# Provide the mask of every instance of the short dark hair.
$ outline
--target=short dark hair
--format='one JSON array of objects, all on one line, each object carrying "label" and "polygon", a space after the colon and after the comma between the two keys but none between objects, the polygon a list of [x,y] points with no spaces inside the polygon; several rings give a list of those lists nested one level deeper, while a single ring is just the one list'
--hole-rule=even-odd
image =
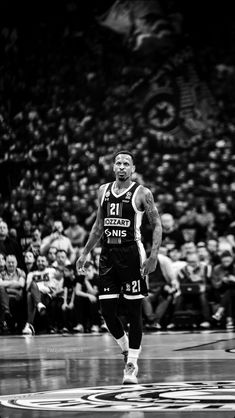
[{"label": "short dark hair", "polygon": [[116,157],[121,154],[125,154],[130,156],[132,158],[133,164],[135,163],[134,156],[130,151],[126,150],[121,150],[115,153],[113,158],[113,162],[115,162]]},{"label": "short dark hair", "polygon": [[233,255],[229,250],[225,250],[221,253],[220,257],[221,259],[227,257],[232,257],[233,259]]}]

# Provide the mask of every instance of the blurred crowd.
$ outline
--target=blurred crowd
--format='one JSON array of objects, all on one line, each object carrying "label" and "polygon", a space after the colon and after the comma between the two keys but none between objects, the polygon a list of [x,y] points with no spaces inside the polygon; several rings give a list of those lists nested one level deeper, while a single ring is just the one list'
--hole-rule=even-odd
[{"label": "blurred crowd", "polygon": [[[112,180],[112,158],[114,151],[124,148],[132,151],[136,159],[136,180],[151,188],[163,222],[163,240],[160,257],[174,266],[173,288],[159,285],[156,297],[146,300],[145,326],[149,327],[176,326],[173,320],[184,304],[180,281],[195,281],[203,270],[203,284],[193,298],[202,303],[200,323],[207,327],[226,319],[229,327],[234,322],[231,304],[235,226],[234,212],[235,204],[235,157],[234,138],[235,134],[234,97],[235,68],[228,51],[208,45],[195,51],[199,71],[204,76],[217,104],[217,111],[210,119],[205,129],[181,143],[169,144],[160,137],[152,137],[148,124],[136,103],[140,98],[132,94],[133,86],[140,84],[142,79],[152,73],[163,58],[159,56],[155,64],[137,54],[130,54],[113,34],[91,22],[87,28],[78,29],[71,21],[52,26],[38,23],[35,27],[6,27],[1,30],[0,46],[4,59],[4,66],[0,68],[0,89],[2,100],[0,107],[0,172],[2,181],[0,206],[1,300],[1,332],[16,329],[30,333],[41,327],[51,332],[58,330],[106,330],[99,311],[97,282],[99,249],[92,254],[87,277],[78,277],[73,266],[84,244],[95,217],[97,191],[100,184]],[[142,232],[145,247],[148,253],[151,243],[151,231],[145,218]],[[230,256],[229,268],[222,263]],[[229,274],[220,272],[225,266]],[[192,265],[201,272],[192,272]],[[217,282],[217,269],[221,275]],[[82,297],[83,303],[77,303]]]}]

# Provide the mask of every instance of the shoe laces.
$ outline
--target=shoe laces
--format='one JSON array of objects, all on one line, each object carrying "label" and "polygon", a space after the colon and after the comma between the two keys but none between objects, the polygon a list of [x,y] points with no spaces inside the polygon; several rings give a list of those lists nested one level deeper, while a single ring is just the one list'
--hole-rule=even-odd
[{"label": "shoe laces", "polygon": [[129,375],[133,374],[135,370],[135,367],[133,363],[128,363],[126,366],[126,374]]}]

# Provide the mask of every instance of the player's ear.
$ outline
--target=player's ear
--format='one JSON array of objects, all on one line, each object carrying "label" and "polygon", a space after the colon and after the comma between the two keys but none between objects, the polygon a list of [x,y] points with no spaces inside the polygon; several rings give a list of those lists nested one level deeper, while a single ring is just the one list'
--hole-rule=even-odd
[{"label": "player's ear", "polygon": [[135,165],[133,165],[132,169],[132,173],[134,173],[136,169]]}]

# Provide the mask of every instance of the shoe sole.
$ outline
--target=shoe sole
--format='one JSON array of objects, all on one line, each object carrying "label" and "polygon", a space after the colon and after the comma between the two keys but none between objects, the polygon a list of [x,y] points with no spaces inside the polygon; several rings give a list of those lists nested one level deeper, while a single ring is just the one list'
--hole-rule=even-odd
[{"label": "shoe sole", "polygon": [[124,381],[121,383],[124,385],[134,385],[138,384],[138,381],[134,382]]}]

